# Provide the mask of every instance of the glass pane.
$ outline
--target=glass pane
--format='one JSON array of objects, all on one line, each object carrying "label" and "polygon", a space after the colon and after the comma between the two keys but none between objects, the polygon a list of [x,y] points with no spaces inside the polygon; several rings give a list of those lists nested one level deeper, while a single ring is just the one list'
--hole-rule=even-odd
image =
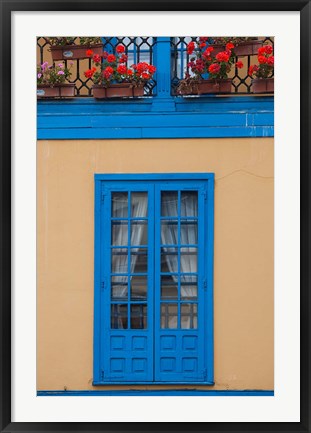
[{"label": "glass pane", "polygon": [[178,215],[178,192],[176,191],[166,191],[161,193],[161,215],[164,216],[168,216],[173,217]]},{"label": "glass pane", "polygon": [[146,217],[147,215],[148,201],[148,196],[147,192],[132,192],[131,195],[131,217],[135,218],[140,217]]},{"label": "glass pane", "polygon": [[178,324],[178,318],[177,311],[178,313],[178,308],[177,304],[161,304],[161,328],[176,329]]},{"label": "glass pane", "polygon": [[116,193],[112,193],[112,217],[125,218],[128,216],[128,193],[126,192],[114,192]]},{"label": "glass pane", "polygon": [[128,327],[128,306],[125,304],[112,304],[111,307],[111,328],[114,329],[127,329]]},{"label": "glass pane", "polygon": [[197,276],[187,275],[181,275],[181,298],[186,299],[193,299],[197,298],[197,292],[198,294],[197,285]]},{"label": "glass pane", "polygon": [[185,220],[181,220],[181,244],[184,245],[190,244],[193,245],[198,243],[198,228],[197,221]]},{"label": "glass pane", "polygon": [[161,279],[161,298],[164,299],[178,299],[178,277],[176,276],[162,276]]},{"label": "glass pane", "polygon": [[192,329],[197,328],[197,304],[181,304],[181,328],[184,329]]},{"label": "glass pane", "polygon": [[132,329],[146,329],[147,327],[147,305],[145,304],[137,304],[135,305],[131,305],[131,318],[130,320]]},{"label": "glass pane", "polygon": [[181,272],[186,273],[196,273],[197,271],[197,248],[189,247],[183,247],[185,248],[181,248]]},{"label": "glass pane", "polygon": [[181,194],[181,216],[192,217],[197,217],[198,213],[198,195],[197,191],[182,191]]},{"label": "glass pane", "polygon": [[161,248],[161,272],[165,272],[176,273],[178,272],[178,249],[176,248]]},{"label": "glass pane", "polygon": [[163,220],[161,223],[161,243],[167,245],[177,245],[178,243],[178,221],[176,220]]},{"label": "glass pane", "polygon": [[147,248],[132,248],[131,251],[131,273],[147,273]]},{"label": "glass pane", "polygon": [[135,246],[142,245],[147,245],[148,243],[148,233],[147,226],[148,228],[147,221],[145,220],[143,221],[139,220],[132,220],[131,223],[131,245]]},{"label": "glass pane", "polygon": [[128,249],[126,248],[115,248],[113,249],[112,250],[112,273],[127,273],[128,271]]},{"label": "glass pane", "polygon": [[128,245],[128,225],[127,221],[112,221],[112,245],[115,246],[124,246]]},{"label": "glass pane", "polygon": [[112,299],[116,300],[117,299],[125,300],[127,299],[128,287],[128,277],[126,276],[113,276],[111,279],[111,293]]},{"label": "glass pane", "polygon": [[147,276],[132,276],[131,279],[131,299],[133,300],[142,299],[146,299],[147,297]]}]

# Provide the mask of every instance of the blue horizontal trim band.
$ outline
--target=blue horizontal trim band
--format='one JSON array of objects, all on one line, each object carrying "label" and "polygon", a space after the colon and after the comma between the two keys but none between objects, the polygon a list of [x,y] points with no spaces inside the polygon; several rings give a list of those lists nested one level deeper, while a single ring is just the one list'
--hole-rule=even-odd
[{"label": "blue horizontal trim band", "polygon": [[238,137],[274,137],[274,97],[239,96],[221,97],[210,96],[195,98],[169,98],[161,103],[154,98],[128,101],[98,101],[92,98],[78,98],[71,101],[38,101],[38,139],[126,139],[149,138],[215,138]]},{"label": "blue horizontal trim band", "polygon": [[95,180],[116,181],[126,181],[155,180],[163,181],[164,180],[203,180],[214,179],[214,173],[164,173],[166,174],[160,173],[150,173],[138,174],[134,173],[124,174],[116,174],[94,174]]},{"label": "blue horizontal trim band", "polygon": [[239,391],[235,390],[208,390],[190,389],[146,390],[138,390],[130,389],[128,390],[105,390],[95,391],[91,390],[81,391],[37,391],[37,396],[233,396],[240,396],[244,397],[249,396],[274,396],[274,390],[243,390]]}]

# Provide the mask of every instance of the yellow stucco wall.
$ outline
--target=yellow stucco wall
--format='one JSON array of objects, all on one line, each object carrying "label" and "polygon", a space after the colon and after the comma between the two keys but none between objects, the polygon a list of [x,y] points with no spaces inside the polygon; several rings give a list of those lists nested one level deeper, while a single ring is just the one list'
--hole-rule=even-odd
[{"label": "yellow stucco wall", "polygon": [[240,139],[102,140],[38,141],[37,148],[37,384],[38,390],[71,390],[104,389],[92,386],[93,335],[94,201],[93,173],[215,172],[215,232],[214,265],[215,386],[205,388],[214,389],[274,389],[273,362],[273,185],[273,138],[247,138]]}]

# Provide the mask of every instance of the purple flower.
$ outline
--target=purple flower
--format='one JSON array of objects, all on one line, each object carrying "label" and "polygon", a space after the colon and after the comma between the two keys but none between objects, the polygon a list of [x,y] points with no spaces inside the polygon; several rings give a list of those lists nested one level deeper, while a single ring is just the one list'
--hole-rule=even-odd
[{"label": "purple flower", "polygon": [[42,75],[41,73],[38,73],[37,76],[39,79],[43,76]]},{"label": "purple flower", "polygon": [[60,70],[61,71],[58,71],[57,75],[64,75],[64,71]]},{"label": "purple flower", "polygon": [[41,68],[44,72],[48,66],[48,62],[44,62],[41,66]]},{"label": "purple flower", "polygon": [[61,63],[59,63],[58,66],[60,68],[64,68],[64,65]]}]

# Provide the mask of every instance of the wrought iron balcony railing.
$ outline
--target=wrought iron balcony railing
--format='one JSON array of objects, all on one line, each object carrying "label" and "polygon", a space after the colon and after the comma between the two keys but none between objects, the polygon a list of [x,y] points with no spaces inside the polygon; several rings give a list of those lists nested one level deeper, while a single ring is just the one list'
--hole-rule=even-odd
[{"label": "wrought iron balcony railing", "polygon": [[[127,66],[145,61],[153,65],[154,61],[154,48],[158,38],[150,37],[102,37],[103,45],[103,51],[115,54],[116,46],[122,44],[125,48],[125,52],[128,57]],[[77,60],[73,60],[72,77],[70,82],[75,84],[76,94],[78,96],[91,96],[92,88],[92,81],[84,76],[84,72],[91,67],[91,59],[81,59]],[[45,60],[52,64],[52,58],[49,49],[50,45],[49,45],[47,37],[37,37],[38,57],[38,61],[42,64]],[[145,89],[145,96],[152,96],[155,92],[156,82],[155,78],[146,84]],[[65,60],[66,67],[69,60]]]},{"label": "wrought iron balcony railing", "polygon": [[[172,57],[171,62],[172,64],[171,69],[172,73],[171,78],[172,90],[172,94],[176,94],[176,88],[178,87],[179,81],[185,76],[185,72],[189,72],[188,62],[190,57],[187,53],[187,44],[192,41],[197,42],[199,38],[197,37],[173,37],[171,40]],[[247,94],[252,93],[251,84],[251,78],[248,73],[249,67],[257,61],[257,55],[247,55],[245,56],[237,56],[237,60],[241,60],[244,65],[242,69],[234,68],[228,77],[232,79],[232,87],[233,85],[232,93]],[[274,41],[272,37],[263,37],[261,42],[269,42],[273,47]]]},{"label": "wrought iron balcony railing", "polygon": [[[174,37],[170,38],[164,37],[102,37],[103,45],[103,50],[109,53],[115,53],[116,46],[120,44],[125,47],[125,52],[128,56],[127,66],[143,61],[153,64],[157,67],[157,71],[152,81],[145,85],[144,96],[157,96],[161,98],[166,98],[172,95],[176,95],[176,89],[180,81],[188,69],[189,56],[186,49],[187,45],[190,41],[197,41],[199,37]],[[257,61],[257,55],[238,56],[245,66],[241,69],[234,68],[229,77],[232,78],[232,93],[245,94],[252,94],[251,82],[251,78],[248,73],[249,66]],[[92,83],[91,79],[85,77],[84,72],[91,67],[91,59],[73,60],[72,75],[70,82],[75,83],[75,90],[76,96],[83,97],[87,97],[92,95]],[[37,37],[37,44],[38,62],[42,63],[47,60],[52,65],[52,60],[47,37]],[[272,46],[274,42],[272,37],[262,37],[263,42],[268,41]]]}]

